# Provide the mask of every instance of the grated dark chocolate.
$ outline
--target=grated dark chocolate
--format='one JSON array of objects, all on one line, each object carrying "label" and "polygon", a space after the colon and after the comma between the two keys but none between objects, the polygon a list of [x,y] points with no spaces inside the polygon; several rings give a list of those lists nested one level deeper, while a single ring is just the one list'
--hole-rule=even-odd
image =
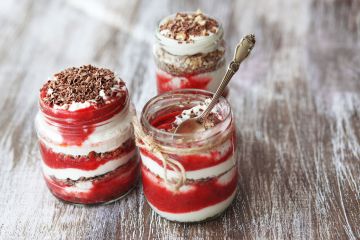
[{"label": "grated dark chocolate", "polygon": [[[54,75],[54,79],[49,81],[42,86],[41,92],[45,91],[46,95],[43,99],[43,101],[51,106],[56,105],[61,106],[75,102],[79,102],[83,103],[86,101],[92,101],[99,105],[106,103],[104,99],[126,94],[124,89],[125,83],[122,81],[117,79],[115,75],[111,70],[104,68],[100,68],[90,65],[85,65],[80,67],[74,67],[68,68]],[[103,94],[99,95],[101,91]]]}]

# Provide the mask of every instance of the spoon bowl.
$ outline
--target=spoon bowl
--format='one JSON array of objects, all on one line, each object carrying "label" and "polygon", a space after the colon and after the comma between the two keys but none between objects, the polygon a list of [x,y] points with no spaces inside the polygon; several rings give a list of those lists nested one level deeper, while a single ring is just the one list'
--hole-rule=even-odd
[{"label": "spoon bowl", "polygon": [[175,133],[179,133],[183,134],[190,133],[194,133],[204,131],[206,130],[204,126],[200,120],[199,121],[199,117],[195,117],[186,120],[182,123],[176,128]]}]

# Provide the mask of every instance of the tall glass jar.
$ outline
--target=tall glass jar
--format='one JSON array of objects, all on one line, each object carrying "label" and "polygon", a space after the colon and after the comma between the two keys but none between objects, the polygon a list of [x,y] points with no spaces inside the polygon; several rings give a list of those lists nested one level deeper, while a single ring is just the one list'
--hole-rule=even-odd
[{"label": "tall glass jar", "polygon": [[73,103],[66,108],[57,108],[45,102],[44,97],[48,89],[45,84],[41,90],[39,103],[40,109],[35,120],[35,124],[39,141],[39,146],[42,158],[42,170],[47,186],[56,197],[67,202],[82,204],[95,204],[111,202],[121,197],[131,190],[135,185],[139,176],[139,154],[135,145],[133,128],[131,122],[135,112],[129,100],[129,96],[125,87],[122,95],[113,97],[100,106],[92,105],[87,101],[83,103]]},{"label": "tall glass jar", "polygon": [[[238,174],[237,169],[235,138],[235,124],[229,103],[222,97],[215,109],[221,120],[218,124],[202,132],[190,134],[176,134],[172,132],[165,131],[167,125],[171,124],[176,116],[185,110],[198,105],[213,95],[209,91],[190,89],[188,90],[177,90],[154,97],[145,105],[141,115],[140,123],[143,133],[147,136],[151,136],[158,149],[163,149],[160,155],[145,143],[139,144],[142,163],[142,173],[143,189],[146,199],[153,210],[163,217],[173,221],[186,222],[194,222],[206,220],[222,213],[232,202],[236,194]],[[178,171],[170,166],[174,163],[180,164],[184,171],[183,181],[177,189],[173,187],[180,177]],[[165,155],[168,163],[165,165],[163,157]]]},{"label": "tall glass jar", "polygon": [[[155,33],[156,41],[153,48],[154,59],[157,67],[156,71],[157,87],[158,93],[179,89],[191,88],[208,90],[214,92],[219,84],[225,72],[225,42],[223,38],[223,29],[221,24],[216,20],[201,13],[178,13],[167,17],[160,21]],[[170,30],[163,27],[170,20],[176,20],[179,16],[190,17],[188,25],[197,27],[195,19],[202,17],[201,23],[207,24],[207,21],[212,21],[215,25],[213,30],[199,36],[191,33],[186,40],[173,34],[169,34]],[[185,31],[191,31],[191,27]],[[175,21],[174,25],[178,24]]]}]

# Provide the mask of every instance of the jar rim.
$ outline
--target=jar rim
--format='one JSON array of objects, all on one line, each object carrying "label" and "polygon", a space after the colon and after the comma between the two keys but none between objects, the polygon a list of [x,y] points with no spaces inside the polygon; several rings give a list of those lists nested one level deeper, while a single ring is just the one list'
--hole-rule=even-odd
[{"label": "jar rim", "polygon": [[146,118],[147,112],[150,109],[151,105],[155,103],[159,100],[168,98],[170,99],[177,95],[193,95],[195,94],[212,97],[214,93],[206,90],[198,89],[179,89],[163,93],[152,98],[146,103],[142,110],[141,115],[141,125],[145,126],[145,131],[152,135],[157,134],[161,135],[165,138],[171,138],[174,140],[178,139],[185,140],[190,140],[189,142],[197,141],[201,141],[205,140],[222,132],[230,126],[232,121],[232,110],[230,105],[228,101],[223,97],[219,98],[220,103],[224,104],[227,109],[227,111],[221,122],[217,124],[213,127],[209,128],[204,131],[193,133],[174,133],[165,131],[152,126],[148,119]]}]

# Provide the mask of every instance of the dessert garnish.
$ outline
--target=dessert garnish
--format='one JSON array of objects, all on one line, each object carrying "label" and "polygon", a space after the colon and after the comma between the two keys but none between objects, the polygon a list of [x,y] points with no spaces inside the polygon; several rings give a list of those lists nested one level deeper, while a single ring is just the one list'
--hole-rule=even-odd
[{"label": "dessert garnish", "polygon": [[233,76],[239,68],[241,62],[247,57],[254,46],[255,42],[255,36],[252,34],[244,36],[238,45],[237,45],[233,61],[231,62],[227,71],[224,77],[216,91],[211,101],[207,107],[201,115],[196,117],[190,118],[183,122],[176,128],[175,132],[180,134],[185,133],[192,133],[206,130],[206,126],[204,124],[211,111],[218,101],[218,100],[222,95],[227,85]]},{"label": "dessert garnish", "polygon": [[[209,104],[210,104],[211,100],[212,99],[208,98],[203,102],[201,102],[197,105],[189,109],[186,109],[181,112],[182,113],[177,116],[176,116],[174,121],[171,125],[171,129],[165,129],[166,131],[171,132],[175,132],[178,126],[188,119],[197,117],[201,115],[206,109]],[[213,127],[222,121],[221,116],[218,115],[214,109],[210,112],[206,122],[204,122],[205,125],[207,129]]]},{"label": "dessert garnish", "polygon": [[195,37],[208,36],[217,32],[219,24],[216,20],[205,15],[199,10],[194,13],[176,13],[175,17],[169,19],[165,22],[160,25],[160,31],[162,35],[175,40],[188,42],[192,42],[194,40],[190,37]]},{"label": "dessert garnish", "polygon": [[105,68],[100,68],[90,65],[85,65],[80,67],[72,67],[55,74],[53,79],[47,82],[40,91],[43,93],[43,100],[47,105],[60,107],[67,109],[71,103],[83,103],[88,102],[99,106],[105,103],[105,101],[111,98],[125,94],[125,85],[123,81],[116,77],[114,73],[110,70]]}]

